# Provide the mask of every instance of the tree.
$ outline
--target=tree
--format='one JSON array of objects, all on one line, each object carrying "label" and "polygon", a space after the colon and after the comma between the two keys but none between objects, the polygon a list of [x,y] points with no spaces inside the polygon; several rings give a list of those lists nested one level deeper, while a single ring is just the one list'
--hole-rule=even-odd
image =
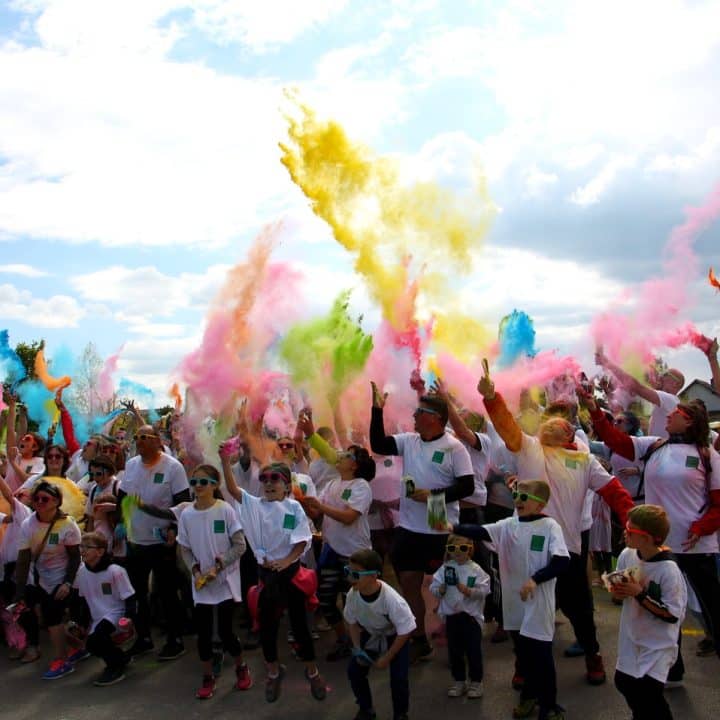
[{"label": "tree", "polygon": [[15,351],[25,368],[28,379],[34,379],[35,377],[34,364],[37,353],[43,345],[44,340],[34,340],[29,343],[21,342],[16,345]]},{"label": "tree", "polygon": [[73,376],[72,393],[75,405],[80,412],[87,416],[92,416],[97,413],[106,411],[98,395],[98,386],[99,376],[104,363],[93,342],[89,342],[85,347],[78,362],[76,374]]}]

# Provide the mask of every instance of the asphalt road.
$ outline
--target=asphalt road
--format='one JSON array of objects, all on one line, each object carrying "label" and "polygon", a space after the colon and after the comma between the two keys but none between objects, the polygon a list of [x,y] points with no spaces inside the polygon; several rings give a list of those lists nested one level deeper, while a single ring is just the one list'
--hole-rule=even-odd
[{"label": "asphalt road", "polygon": [[[42,661],[26,667],[0,657],[0,717],[4,720],[128,720],[211,718],[221,720],[243,716],[259,720],[282,717],[352,720],[357,710],[345,675],[345,663],[321,664],[321,668],[331,689],[324,704],[312,699],[300,664],[292,660],[289,650],[280,649],[289,668],[279,701],[272,705],[265,704],[262,684],[264,669],[259,649],[247,653],[247,659],[257,684],[245,694],[232,691],[234,674],[228,661],[213,699],[198,702],[193,696],[201,676],[192,638],[187,638],[187,655],[171,663],[158,663],[152,655],[141,657],[130,667],[126,681],[107,688],[94,687],[91,680],[102,670],[102,663],[94,657],[80,664],[73,674],[52,682],[40,680],[50,651],[46,648]],[[481,700],[453,699],[445,697],[450,678],[442,638],[436,642],[435,658],[411,668],[411,718],[441,718],[448,715],[454,720],[510,718],[517,695],[510,686],[513,665],[510,644],[493,645],[484,639],[485,695]],[[567,717],[585,720],[629,720],[629,711],[610,681],[602,687],[590,687],[584,682],[584,660],[562,658],[562,649],[573,641],[570,625],[559,614],[555,648],[560,702],[567,708]],[[685,660],[687,667],[685,687],[667,693],[676,720],[706,719],[720,715],[720,661],[717,657],[697,658],[693,652],[700,634],[690,621],[684,629]],[[614,666],[619,608],[610,605],[604,592],[596,589],[596,617],[602,650],[611,679]],[[371,679],[379,719],[392,718],[387,673],[376,673]],[[333,640],[326,632],[316,644],[320,658],[325,655]]]}]

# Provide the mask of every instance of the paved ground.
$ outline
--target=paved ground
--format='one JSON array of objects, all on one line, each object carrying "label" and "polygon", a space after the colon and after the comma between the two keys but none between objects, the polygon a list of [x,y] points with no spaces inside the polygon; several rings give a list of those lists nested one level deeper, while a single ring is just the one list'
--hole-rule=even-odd
[{"label": "paved ground", "polygon": [[[306,718],[353,719],[356,709],[344,674],[345,664],[325,664],[321,667],[332,690],[322,705],[311,698],[299,664],[294,662],[286,651],[288,673],[280,700],[272,706],[264,703],[262,686],[263,668],[259,650],[248,653],[248,660],[258,684],[245,694],[231,691],[233,670],[227,665],[214,699],[203,702],[193,699],[199,676],[193,640],[188,638],[188,654],[174,663],[159,663],[150,655],[140,659],[130,668],[126,681],[108,688],[93,687],[91,681],[101,668],[101,662],[93,658],[79,665],[75,673],[52,683],[39,678],[46,665],[21,666],[0,657],[0,717],[6,720],[143,720],[172,718],[225,720],[243,715],[258,720],[281,717]],[[509,686],[512,664],[509,644],[493,645],[484,641],[486,671],[485,696],[482,700],[450,699],[444,695],[450,679],[444,649],[438,641],[435,658],[411,670],[411,718],[439,718],[450,713],[453,720],[509,719],[516,696]],[[559,684],[559,699],[567,709],[568,718],[617,720],[629,718],[629,712],[611,683],[596,689],[586,685],[583,678],[584,661],[562,657],[562,649],[573,640],[570,625],[561,621],[556,636],[556,662]],[[708,719],[720,714],[720,662],[717,657],[697,658],[693,653],[699,634],[690,623],[685,629],[686,687],[667,692],[676,720]],[[604,592],[596,591],[599,633],[608,669],[614,666],[619,609],[609,603]],[[377,674],[372,680],[379,719],[391,718],[387,675]],[[318,643],[318,650],[324,654],[332,641],[326,632]]]}]

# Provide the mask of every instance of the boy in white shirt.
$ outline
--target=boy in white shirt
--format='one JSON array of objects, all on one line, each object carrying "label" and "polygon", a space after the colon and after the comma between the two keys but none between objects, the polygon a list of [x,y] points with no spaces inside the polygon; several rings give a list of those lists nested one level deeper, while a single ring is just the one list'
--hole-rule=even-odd
[{"label": "boy in white shirt", "polygon": [[112,556],[107,552],[108,546],[105,536],[97,532],[83,533],[80,546],[83,563],[80,567],[75,578],[74,586],[85,601],[90,615],[89,633],[86,643],[86,649],[91,653],[102,658],[106,664],[104,671],[93,683],[97,686],[109,686],[124,679],[129,656],[114,643],[113,636],[117,630],[121,618],[133,619],[136,615],[136,604],[135,591],[125,570],[112,562]]},{"label": "boy in white shirt", "polygon": [[[446,545],[446,563],[434,574],[429,591],[440,599],[438,614],[446,623],[450,669],[454,681],[448,689],[448,697],[460,697],[466,693],[469,699],[481,698],[483,693],[482,629],[485,598],[490,593],[490,577],[472,558],[474,547],[472,540],[459,535],[451,534]],[[466,683],[468,673],[470,683]],[[466,672],[466,657],[468,667]]]},{"label": "boy in white shirt", "polygon": [[668,673],[678,655],[678,634],[686,612],[687,594],[685,581],[670,551],[661,545],[669,533],[670,524],[665,510],[657,505],[639,505],[630,511],[625,533],[626,547],[619,557],[616,572],[607,577],[613,597],[623,600],[619,631],[615,684],[632,711],[634,720],[672,720],[672,714],[663,694]]},{"label": "boy in white shirt", "polygon": [[527,480],[519,483],[513,493],[516,515],[485,526],[467,525],[456,526],[453,532],[490,543],[499,556],[503,607],[504,627],[511,632],[516,651],[516,676],[523,679],[520,703],[513,710],[513,718],[525,718],[531,716],[539,705],[539,720],[562,720],[565,711],[556,703],[556,676],[552,651],[555,617],[555,593],[556,577],[569,566],[569,554],[560,525],[553,519],[541,514],[550,497],[550,487],[544,480]]},{"label": "boy in white shirt", "polygon": [[352,657],[348,669],[348,675],[359,709],[356,720],[374,720],[375,715],[368,679],[370,668],[383,669],[389,668],[394,720],[406,720],[409,706],[409,638],[416,626],[414,616],[407,602],[391,587],[379,579],[383,564],[381,556],[373,550],[363,549],[351,554],[347,571],[353,587],[348,594],[344,611],[344,616],[353,645]]}]

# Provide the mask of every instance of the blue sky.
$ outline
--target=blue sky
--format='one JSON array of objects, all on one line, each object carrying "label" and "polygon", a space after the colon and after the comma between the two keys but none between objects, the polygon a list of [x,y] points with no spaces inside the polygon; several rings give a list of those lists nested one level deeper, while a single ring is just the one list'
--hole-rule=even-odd
[{"label": "blue sky", "polygon": [[[161,390],[168,370],[198,341],[204,312],[228,265],[238,261],[263,224],[285,217],[289,228],[277,256],[301,263],[313,288],[310,311],[320,312],[343,286],[356,284],[350,261],[311,214],[279,162],[278,142],[283,136],[284,88],[292,87],[322,116],[339,120],[351,136],[453,187],[467,181],[472,159],[479,159],[499,213],[464,297],[491,323],[517,306],[535,316],[541,346],[580,352],[590,319],[626,286],[659,272],[660,249],[687,204],[700,204],[720,178],[720,2],[533,2],[272,0],[136,0],[7,0],[0,5],[0,321],[15,342],[45,337],[51,349],[63,343],[79,348],[92,339],[106,356],[126,342],[120,373]],[[720,333],[718,299],[700,282],[690,317],[709,335]],[[696,243],[702,266],[720,266],[720,228],[716,223]],[[706,374],[702,357],[691,349],[674,357],[689,374]],[[353,302],[372,318],[366,295],[358,288]]]}]

